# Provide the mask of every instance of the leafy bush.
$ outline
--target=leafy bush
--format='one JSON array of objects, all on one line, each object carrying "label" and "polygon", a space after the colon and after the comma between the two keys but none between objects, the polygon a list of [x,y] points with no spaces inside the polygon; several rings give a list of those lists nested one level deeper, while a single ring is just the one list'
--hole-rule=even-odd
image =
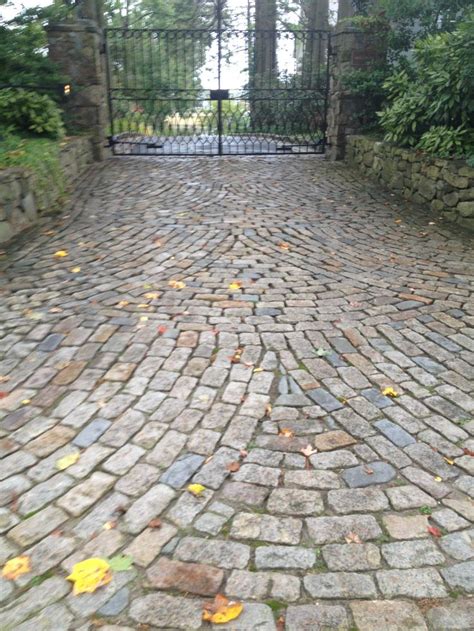
[{"label": "leafy bush", "polygon": [[419,148],[430,153],[442,155],[466,155],[472,152],[474,111],[474,57],[472,53],[474,46],[474,20],[461,24],[453,33],[442,33],[425,38],[416,44],[412,61],[406,64],[406,68],[393,74],[383,85],[387,91],[389,104],[379,115],[381,125],[385,132],[385,140],[399,145]]},{"label": "leafy bush", "polygon": [[35,92],[19,89],[7,88],[0,91],[0,125],[16,131],[26,132],[35,135],[59,138],[64,135],[64,130],[60,110],[51,98],[46,95],[42,95]]}]

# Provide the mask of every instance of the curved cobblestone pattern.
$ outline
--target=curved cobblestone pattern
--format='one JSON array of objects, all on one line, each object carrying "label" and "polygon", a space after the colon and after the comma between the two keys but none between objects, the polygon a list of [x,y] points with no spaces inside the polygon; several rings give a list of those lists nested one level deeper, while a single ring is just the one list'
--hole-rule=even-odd
[{"label": "curved cobblestone pattern", "polygon": [[[13,245],[2,260],[0,446],[2,453],[0,490],[1,562],[25,552],[32,559],[32,573],[0,584],[1,629],[106,629],[202,629],[201,604],[218,591],[244,601],[244,614],[226,629],[282,629],[472,629],[473,523],[474,340],[472,290],[474,254],[471,241],[461,232],[431,223],[430,218],[359,180],[344,167],[309,158],[154,160],[112,159],[91,173],[74,199],[66,217]],[[65,578],[74,563],[90,556],[109,558],[120,553],[133,556],[134,565],[93,594],[74,596]],[[60,472],[56,461],[74,452],[80,455],[76,463]],[[185,490],[190,481],[207,487],[198,498]],[[381,393],[393,387],[396,398]]]}]

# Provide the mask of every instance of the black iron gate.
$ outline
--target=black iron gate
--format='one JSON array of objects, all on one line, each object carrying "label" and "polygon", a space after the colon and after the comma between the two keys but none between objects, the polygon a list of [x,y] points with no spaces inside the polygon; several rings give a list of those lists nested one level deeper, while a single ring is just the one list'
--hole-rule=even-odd
[{"label": "black iron gate", "polygon": [[328,87],[329,35],[326,31],[310,30],[236,30],[223,27],[218,15],[217,28],[188,30],[123,29],[106,28],[106,44],[109,86],[110,140],[115,154],[156,156],[324,153]]}]

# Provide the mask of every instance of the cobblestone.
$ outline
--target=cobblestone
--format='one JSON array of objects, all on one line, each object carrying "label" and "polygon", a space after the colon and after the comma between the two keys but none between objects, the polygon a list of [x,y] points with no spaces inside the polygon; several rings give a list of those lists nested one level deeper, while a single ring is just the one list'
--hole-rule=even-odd
[{"label": "cobblestone", "polygon": [[[294,160],[278,157],[173,160],[110,159],[92,169],[71,198],[69,216],[44,218],[46,228],[9,244],[0,260],[0,371],[6,396],[0,397],[0,563],[24,553],[31,557],[33,570],[15,581],[0,581],[0,626],[21,631],[85,629],[99,620],[105,631],[126,631],[139,628],[201,629],[202,598],[218,591],[244,600],[244,613],[224,628],[281,630],[280,614],[286,630],[349,629],[471,629],[473,485],[474,386],[470,377],[474,365],[472,287],[473,251],[467,235],[355,178],[344,166],[302,156]],[[115,573],[111,584],[87,595],[73,596],[65,574],[87,557],[109,558],[121,553],[131,556],[136,569]],[[59,468],[65,455],[78,460],[62,472]],[[206,487],[196,496],[186,489],[191,482]],[[67,263],[52,256],[60,248],[68,251]],[[399,392],[395,398],[382,395],[387,385]],[[169,284],[178,279],[186,284],[181,290]],[[439,538],[427,528],[439,527]]]}]

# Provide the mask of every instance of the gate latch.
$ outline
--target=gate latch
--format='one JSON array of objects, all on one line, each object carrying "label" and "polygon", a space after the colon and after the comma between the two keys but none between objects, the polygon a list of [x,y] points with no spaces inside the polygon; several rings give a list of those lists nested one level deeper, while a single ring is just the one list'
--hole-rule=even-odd
[{"label": "gate latch", "polygon": [[210,99],[219,101],[220,100],[228,100],[229,98],[229,90],[222,89],[218,89],[216,90],[210,90]]}]

